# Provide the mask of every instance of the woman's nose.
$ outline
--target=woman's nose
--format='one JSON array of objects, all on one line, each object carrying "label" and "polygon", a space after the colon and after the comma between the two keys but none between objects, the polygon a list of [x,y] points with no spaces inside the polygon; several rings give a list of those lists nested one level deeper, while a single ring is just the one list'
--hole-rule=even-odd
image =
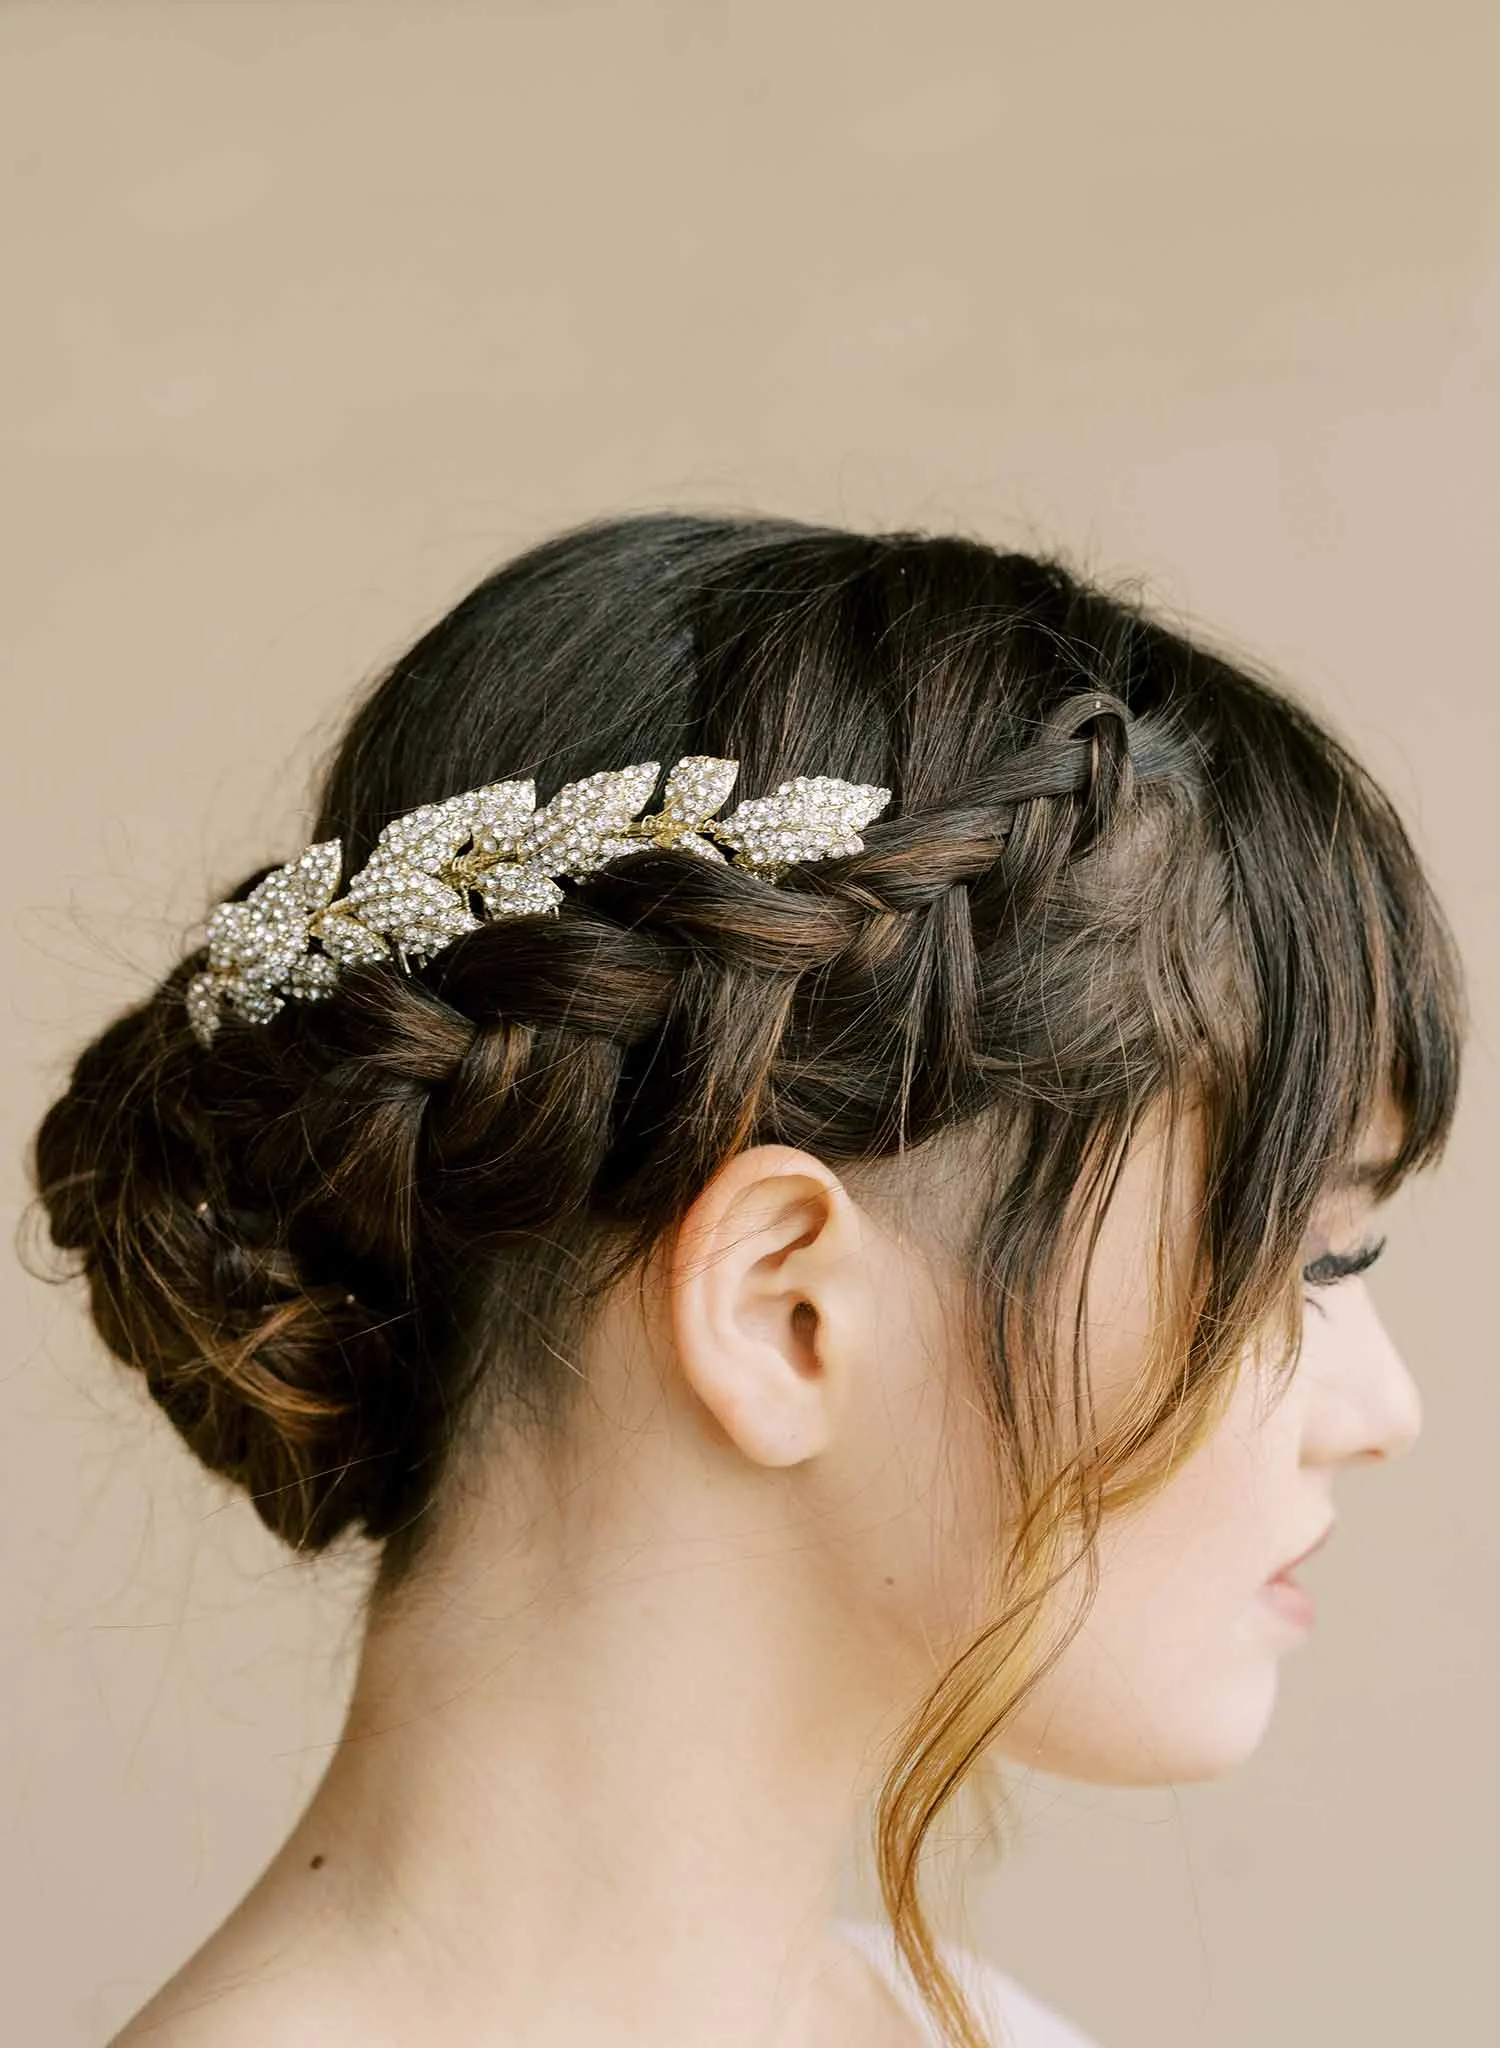
[{"label": "woman's nose", "polygon": [[1353,1278],[1328,1291],[1334,1298],[1310,1343],[1315,1346],[1314,1398],[1308,1413],[1308,1456],[1330,1462],[1391,1458],[1412,1447],[1420,1433],[1424,1414],[1417,1386],[1377,1312],[1366,1284]]}]

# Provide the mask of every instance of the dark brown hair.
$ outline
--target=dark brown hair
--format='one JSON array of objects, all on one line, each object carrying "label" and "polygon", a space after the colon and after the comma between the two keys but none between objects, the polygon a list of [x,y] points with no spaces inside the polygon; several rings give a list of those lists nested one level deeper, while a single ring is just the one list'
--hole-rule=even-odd
[{"label": "dark brown hair", "polygon": [[[895,1157],[960,1126],[983,1137],[981,1195],[967,1263],[1006,1512],[995,1543],[992,1619],[933,1689],[893,1757],[876,1818],[880,1878],[890,1918],[947,2039],[974,2048],[973,2021],[935,1949],[915,1892],[916,1860],[933,1822],[1037,1673],[1033,1628],[1063,1527],[1180,1463],[1212,1425],[1251,1337],[1277,1327],[1290,1357],[1300,1248],[1312,1209],[1386,1099],[1402,1130],[1377,1194],[1439,1156],[1452,1119],[1464,1018],[1452,941],[1392,805],[1339,741],[1282,690],[1055,563],[957,538],[850,533],[770,520],[655,515],[596,524],[544,544],[489,577],[403,655],[360,702],[323,778],[313,839],[343,838],[346,881],[395,814],[504,777],[533,775],[539,796],[596,770],[702,752],[739,760],[736,800],[807,772],[890,788],[860,853],[764,876],[650,848],[569,887],[558,915],[486,924],[407,976],[389,964],[347,971],[330,1000],[292,1003],[267,1025],[227,1018],[210,1050],[194,1041],[182,1005],[201,947],[83,1051],[35,1138],[34,1179],[56,1246],[79,1255],[99,1332],[144,1379],[202,1462],[243,1485],[266,1524],[304,1552],[356,1531],[383,1542],[375,1599],[390,1597],[419,1561],[457,1462],[494,1425],[560,1430],[577,1380],[565,1365],[602,1290],[641,1261],[730,1154],[763,1140],[807,1148],[839,1169]],[[1159,1352],[1113,1438],[1064,1449],[1056,1391],[1064,1258],[1097,1224],[1132,1133],[1161,1104],[1201,1116],[1203,1179],[1191,1286],[1162,1307]],[[1111,693],[1131,714],[1061,729],[1054,714],[1086,689]],[[1084,1365],[1073,1326],[1074,1410]]]}]

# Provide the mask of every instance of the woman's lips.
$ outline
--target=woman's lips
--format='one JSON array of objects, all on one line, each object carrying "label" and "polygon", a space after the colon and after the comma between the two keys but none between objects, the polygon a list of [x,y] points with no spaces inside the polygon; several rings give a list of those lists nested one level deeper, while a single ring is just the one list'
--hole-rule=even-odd
[{"label": "woman's lips", "polygon": [[1331,1520],[1320,1536],[1303,1551],[1278,1570],[1263,1586],[1262,1592],[1268,1603],[1286,1620],[1300,1629],[1311,1629],[1315,1620],[1316,1608],[1311,1594],[1291,1576],[1293,1569],[1322,1545],[1332,1532],[1333,1524]]},{"label": "woman's lips", "polygon": [[1301,1629],[1310,1629],[1314,1625],[1316,1610],[1311,1594],[1302,1586],[1285,1574],[1280,1574],[1266,1582],[1262,1590],[1263,1597],[1283,1618]]}]

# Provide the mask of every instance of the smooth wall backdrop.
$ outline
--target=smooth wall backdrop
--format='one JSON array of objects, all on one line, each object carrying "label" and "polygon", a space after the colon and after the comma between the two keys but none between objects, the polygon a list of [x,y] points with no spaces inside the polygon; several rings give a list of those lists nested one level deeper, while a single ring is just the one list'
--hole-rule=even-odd
[{"label": "smooth wall backdrop", "polygon": [[[1445,894],[1469,960],[1477,1025],[1459,1131],[1442,1175],[1397,1203],[1374,1290],[1425,1394],[1425,1437],[1396,1467],[1346,1476],[1339,1536],[1312,1569],[1320,1628],[1285,1661],[1277,1722],[1252,1764],[1214,1784],[1151,1792],[1033,1784],[1019,1851],[971,1880],[964,1934],[1117,2048],[1466,2042],[1489,2038],[1499,1676],[1495,1300],[1497,727],[1493,616],[1500,555],[1500,139],[1493,108],[1500,28],[1484,0],[1219,5],[713,4],[58,4],[0,7],[4,748],[1,1162],[8,1217],[21,1218],[21,1151],[73,1048],[184,951],[221,886],[304,842],[309,777],[355,686],[497,559],[561,524],[628,507],[726,505],[1063,546],[1087,569],[1135,578],[1186,622],[1267,657],[1350,734],[1397,794]],[[280,1839],[327,1759],[350,1676],[359,1570],[299,1567],[188,1456],[88,1333],[81,1296],[29,1278],[18,1247],[2,1271],[0,2036],[60,2048],[99,2044],[226,1912]]]}]

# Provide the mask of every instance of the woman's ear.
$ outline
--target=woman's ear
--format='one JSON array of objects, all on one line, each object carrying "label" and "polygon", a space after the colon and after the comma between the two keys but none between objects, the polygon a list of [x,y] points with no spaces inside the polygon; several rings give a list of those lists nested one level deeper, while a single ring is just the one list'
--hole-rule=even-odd
[{"label": "woman's ear", "polygon": [[793,1465],[827,1448],[858,1359],[867,1350],[875,1293],[863,1259],[870,1243],[861,1211],[835,1173],[805,1150],[762,1144],[738,1153],[720,1169],[681,1220],[668,1260],[670,1327],[684,1377],[730,1438],[755,1462],[777,1466]]}]

